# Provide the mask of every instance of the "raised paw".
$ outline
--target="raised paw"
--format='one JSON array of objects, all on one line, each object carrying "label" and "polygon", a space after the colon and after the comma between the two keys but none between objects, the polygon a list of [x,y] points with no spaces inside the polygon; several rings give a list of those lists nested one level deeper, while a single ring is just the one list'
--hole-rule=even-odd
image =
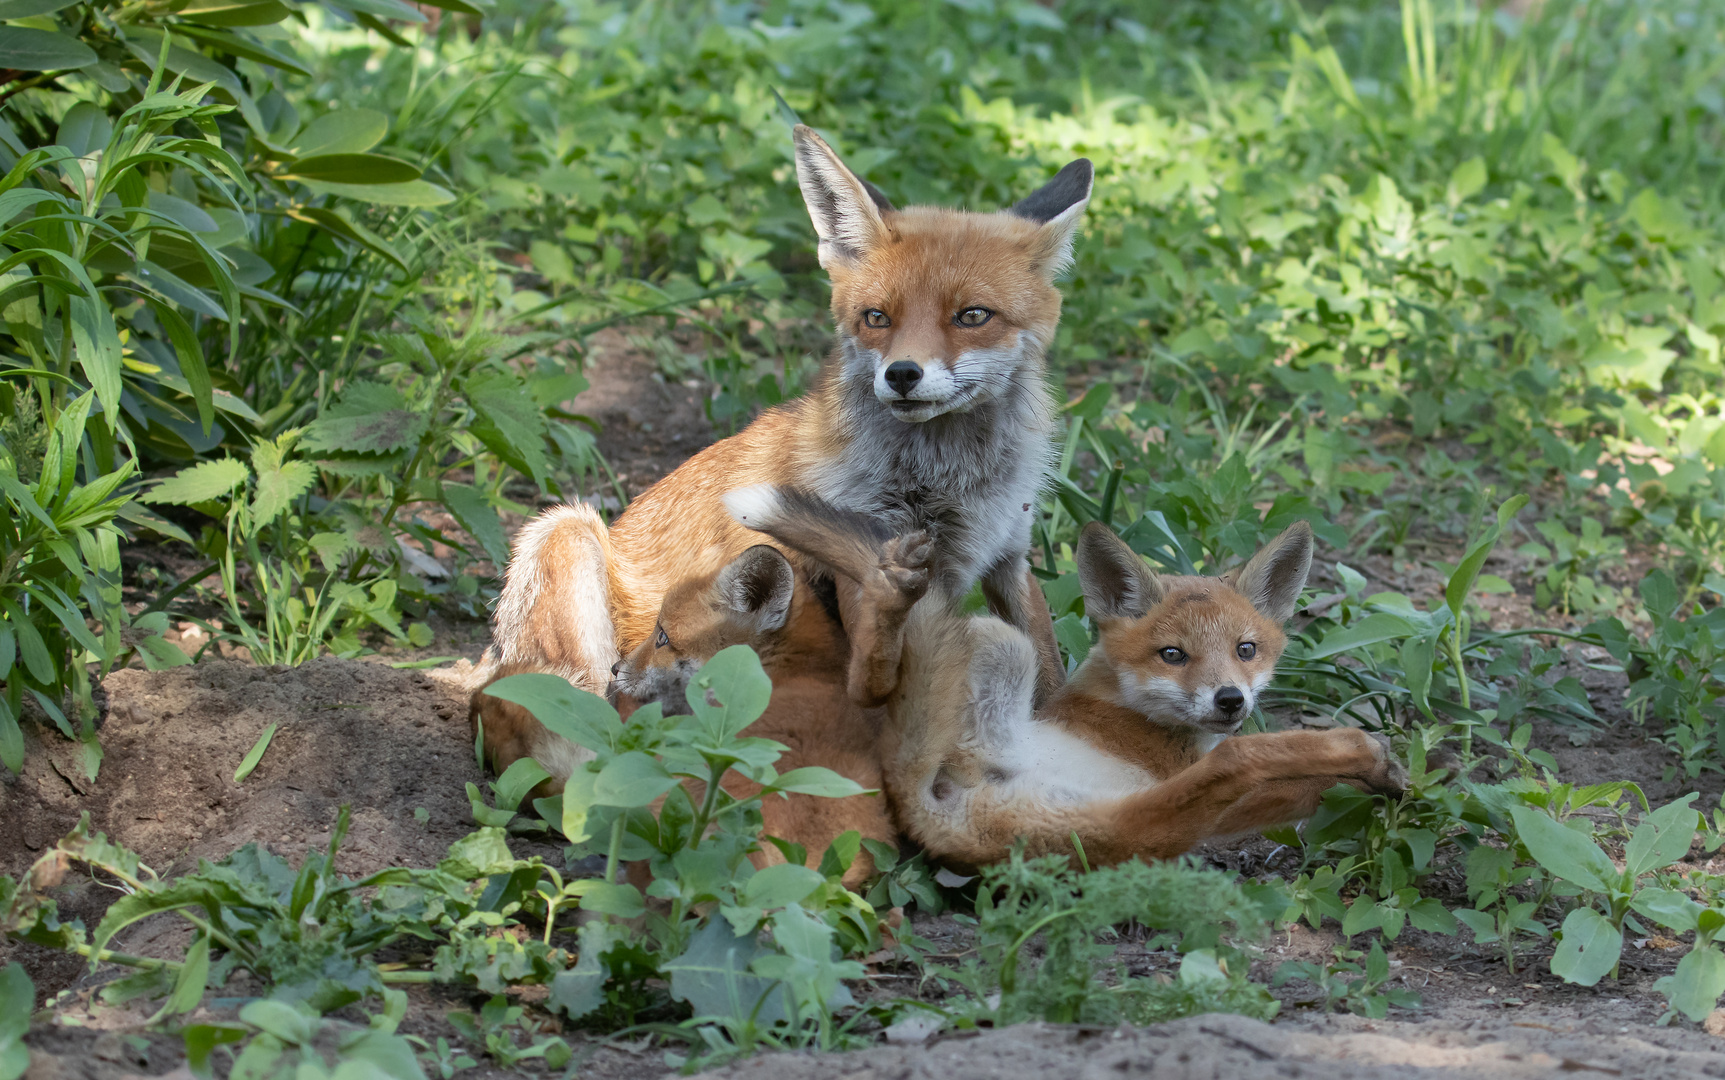
[{"label": "raised paw", "polygon": [[930,564],[934,548],[933,541],[925,531],[918,530],[886,541],[882,547],[882,558],[878,568],[885,586],[897,595],[898,605],[906,610],[926,593],[930,579]]}]

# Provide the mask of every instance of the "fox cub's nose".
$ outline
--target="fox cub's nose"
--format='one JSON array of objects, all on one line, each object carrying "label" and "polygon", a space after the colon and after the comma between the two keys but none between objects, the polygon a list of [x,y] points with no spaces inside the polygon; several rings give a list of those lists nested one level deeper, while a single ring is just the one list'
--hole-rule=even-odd
[{"label": "fox cub's nose", "polygon": [[1245,697],[1241,690],[1233,686],[1226,686],[1217,690],[1214,699],[1216,707],[1225,713],[1231,715],[1239,712],[1245,704]]},{"label": "fox cub's nose", "polygon": [[923,374],[922,367],[913,361],[902,360],[891,363],[885,370],[884,377],[891,388],[901,397],[907,397],[921,379]]},{"label": "fox cub's nose", "polygon": [[619,660],[611,666],[610,671],[612,676],[615,677],[619,676],[623,667],[623,661]]}]

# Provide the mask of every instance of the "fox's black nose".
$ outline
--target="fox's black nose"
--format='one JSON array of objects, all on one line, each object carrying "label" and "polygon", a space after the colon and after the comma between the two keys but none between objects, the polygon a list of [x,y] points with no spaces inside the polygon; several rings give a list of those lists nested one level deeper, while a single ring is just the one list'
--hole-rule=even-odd
[{"label": "fox's black nose", "polygon": [[884,377],[891,388],[901,397],[907,397],[922,377],[924,371],[916,362],[907,360],[892,362],[885,370]]},{"label": "fox's black nose", "polygon": [[623,665],[623,661],[620,660],[611,666],[610,671],[613,677],[616,677],[620,675]]},{"label": "fox's black nose", "polygon": [[1241,690],[1233,686],[1226,686],[1219,689],[1216,693],[1214,699],[1216,707],[1225,713],[1231,715],[1240,711],[1245,703],[1245,697]]}]

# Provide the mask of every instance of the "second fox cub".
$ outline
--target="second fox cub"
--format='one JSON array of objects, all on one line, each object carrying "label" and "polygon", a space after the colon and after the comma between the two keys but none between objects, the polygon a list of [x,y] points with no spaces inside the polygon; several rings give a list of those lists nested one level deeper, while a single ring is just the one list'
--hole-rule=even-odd
[{"label": "second fox cub", "polygon": [[[1076,555],[1088,614],[1100,629],[1100,641],[1070,680],[1042,709],[1032,703],[1038,653],[1024,634],[995,618],[959,616],[945,597],[932,596],[912,609],[905,627],[900,679],[890,700],[881,753],[884,778],[901,829],[937,856],[978,865],[1004,857],[1021,837],[1031,853],[1071,853],[1074,834],[1093,863],[1176,856],[1209,836],[1254,831],[1311,815],[1325,789],[1343,781],[1371,791],[1397,793],[1406,777],[1383,743],[1355,729],[1234,736],[1270,678],[1287,641],[1280,626],[1293,612],[1311,562],[1311,529],[1299,522],[1258,552],[1240,571],[1223,578],[1157,576],[1109,528],[1093,522],[1082,535]],[[916,548],[875,547],[873,563],[856,564],[857,537],[882,541],[877,525],[796,492],[753,492],[754,526],[844,572],[872,575],[913,571]]]}]

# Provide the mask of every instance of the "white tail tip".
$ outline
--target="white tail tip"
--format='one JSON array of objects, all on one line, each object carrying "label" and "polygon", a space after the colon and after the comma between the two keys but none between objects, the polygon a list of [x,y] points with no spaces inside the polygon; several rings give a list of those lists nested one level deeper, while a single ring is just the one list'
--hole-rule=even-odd
[{"label": "white tail tip", "polygon": [[761,484],[732,490],[723,496],[723,502],[734,519],[740,524],[750,529],[761,530],[772,524],[781,511],[781,500],[775,485]]}]

